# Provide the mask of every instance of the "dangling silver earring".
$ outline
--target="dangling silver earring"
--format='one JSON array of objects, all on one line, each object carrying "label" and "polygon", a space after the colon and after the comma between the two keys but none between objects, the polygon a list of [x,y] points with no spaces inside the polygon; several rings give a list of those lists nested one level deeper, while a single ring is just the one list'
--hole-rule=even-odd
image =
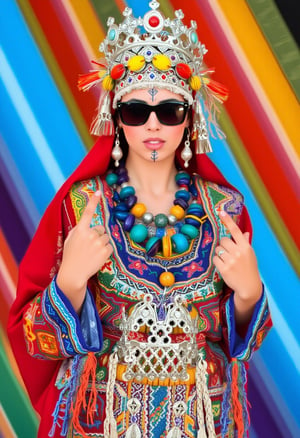
[{"label": "dangling silver earring", "polygon": [[196,95],[193,106],[194,111],[192,137],[195,141],[195,146],[196,154],[199,154],[212,152],[212,148],[211,146],[207,129],[207,125],[205,117],[203,113],[202,108],[200,101],[200,97]]},{"label": "dangling silver earring", "polygon": [[116,134],[114,147],[111,155],[112,157],[115,161],[115,167],[118,167],[119,165],[119,161],[122,159],[123,155],[122,149],[120,148],[119,133],[119,129],[117,126],[116,130]]},{"label": "dangling silver earring", "polygon": [[189,161],[192,157],[192,152],[190,146],[190,131],[188,127],[187,129],[187,137],[184,144],[185,144],[184,148],[181,153],[181,157],[184,161],[184,167],[187,168],[189,164],[188,163]]}]

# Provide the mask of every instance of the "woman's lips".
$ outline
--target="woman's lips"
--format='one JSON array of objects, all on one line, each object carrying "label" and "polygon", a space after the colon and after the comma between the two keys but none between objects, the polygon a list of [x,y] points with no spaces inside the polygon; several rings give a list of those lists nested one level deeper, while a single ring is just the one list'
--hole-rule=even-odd
[{"label": "woman's lips", "polygon": [[157,150],[163,147],[165,141],[159,138],[150,138],[143,141],[143,142],[148,149],[151,150]]}]

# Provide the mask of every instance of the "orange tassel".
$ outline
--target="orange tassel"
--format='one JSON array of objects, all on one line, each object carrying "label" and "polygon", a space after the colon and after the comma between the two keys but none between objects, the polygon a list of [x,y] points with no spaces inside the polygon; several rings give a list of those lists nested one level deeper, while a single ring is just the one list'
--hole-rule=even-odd
[{"label": "orange tassel", "polygon": [[236,427],[238,431],[238,438],[243,438],[244,434],[244,428],[243,411],[243,407],[240,401],[239,394],[239,365],[237,360],[236,359],[232,359],[232,400],[234,420]]},{"label": "orange tassel", "polygon": [[98,82],[100,81],[103,76],[105,72],[103,71],[96,71],[94,70],[89,73],[85,74],[79,75],[78,84],[78,89],[81,91],[86,91]]},{"label": "orange tassel", "polygon": [[90,62],[96,65],[105,69],[107,69],[107,65],[104,64],[96,61],[94,60],[93,60]]},{"label": "orange tassel", "polygon": [[206,85],[212,92],[215,96],[215,97],[219,99],[223,102],[227,99],[229,95],[229,91],[225,86],[220,83],[215,81],[208,78],[203,78],[203,81]]},{"label": "orange tassel", "polygon": [[[84,438],[88,438],[79,422],[79,416],[82,409],[86,411],[87,419],[87,424],[93,424],[93,420],[94,414],[96,410],[97,394],[96,383],[96,372],[97,360],[94,353],[89,352],[81,374],[80,383],[74,405],[72,407],[72,424],[75,430]],[[90,379],[91,381],[91,386],[89,399],[87,404],[86,395]]]},{"label": "orange tassel", "polygon": [[202,70],[201,69],[200,75],[203,76],[207,74],[215,73],[215,68],[213,67],[209,68],[206,69]]}]

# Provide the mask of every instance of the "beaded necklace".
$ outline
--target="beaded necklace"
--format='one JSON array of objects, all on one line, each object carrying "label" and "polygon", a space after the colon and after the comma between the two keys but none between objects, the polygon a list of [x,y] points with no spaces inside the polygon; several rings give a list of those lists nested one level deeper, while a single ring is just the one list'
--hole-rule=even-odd
[{"label": "beaded necklace", "polygon": [[[133,242],[141,245],[145,249],[147,256],[152,257],[159,255],[170,259],[172,255],[181,254],[188,250],[190,241],[198,236],[201,225],[203,224],[207,217],[201,204],[197,201],[198,193],[190,175],[184,171],[180,171],[176,174],[175,179],[178,189],[175,194],[173,205],[170,209],[169,215],[161,214],[154,215],[148,212],[146,206],[142,203],[138,202],[134,187],[128,184],[129,180],[127,169],[123,165],[107,174],[106,181],[114,190],[113,197],[114,204],[113,211],[113,217],[121,222],[124,230],[129,233],[130,238]],[[162,286],[169,287],[173,285],[175,281],[174,275],[170,272],[163,272],[159,279]]]}]

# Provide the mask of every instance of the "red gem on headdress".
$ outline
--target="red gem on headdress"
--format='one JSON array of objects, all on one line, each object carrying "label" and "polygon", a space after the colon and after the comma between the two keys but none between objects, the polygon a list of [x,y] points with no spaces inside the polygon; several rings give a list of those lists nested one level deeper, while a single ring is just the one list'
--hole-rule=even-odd
[{"label": "red gem on headdress", "polygon": [[192,74],[192,71],[188,64],[182,63],[178,63],[176,66],[176,72],[178,76],[184,79],[189,79]]},{"label": "red gem on headdress", "polygon": [[155,16],[153,16],[149,18],[149,25],[153,28],[157,27],[160,23],[159,17]]},{"label": "red gem on headdress", "polygon": [[111,70],[110,75],[112,78],[112,79],[116,80],[120,79],[124,76],[125,72],[125,68],[123,64],[116,64]]}]

